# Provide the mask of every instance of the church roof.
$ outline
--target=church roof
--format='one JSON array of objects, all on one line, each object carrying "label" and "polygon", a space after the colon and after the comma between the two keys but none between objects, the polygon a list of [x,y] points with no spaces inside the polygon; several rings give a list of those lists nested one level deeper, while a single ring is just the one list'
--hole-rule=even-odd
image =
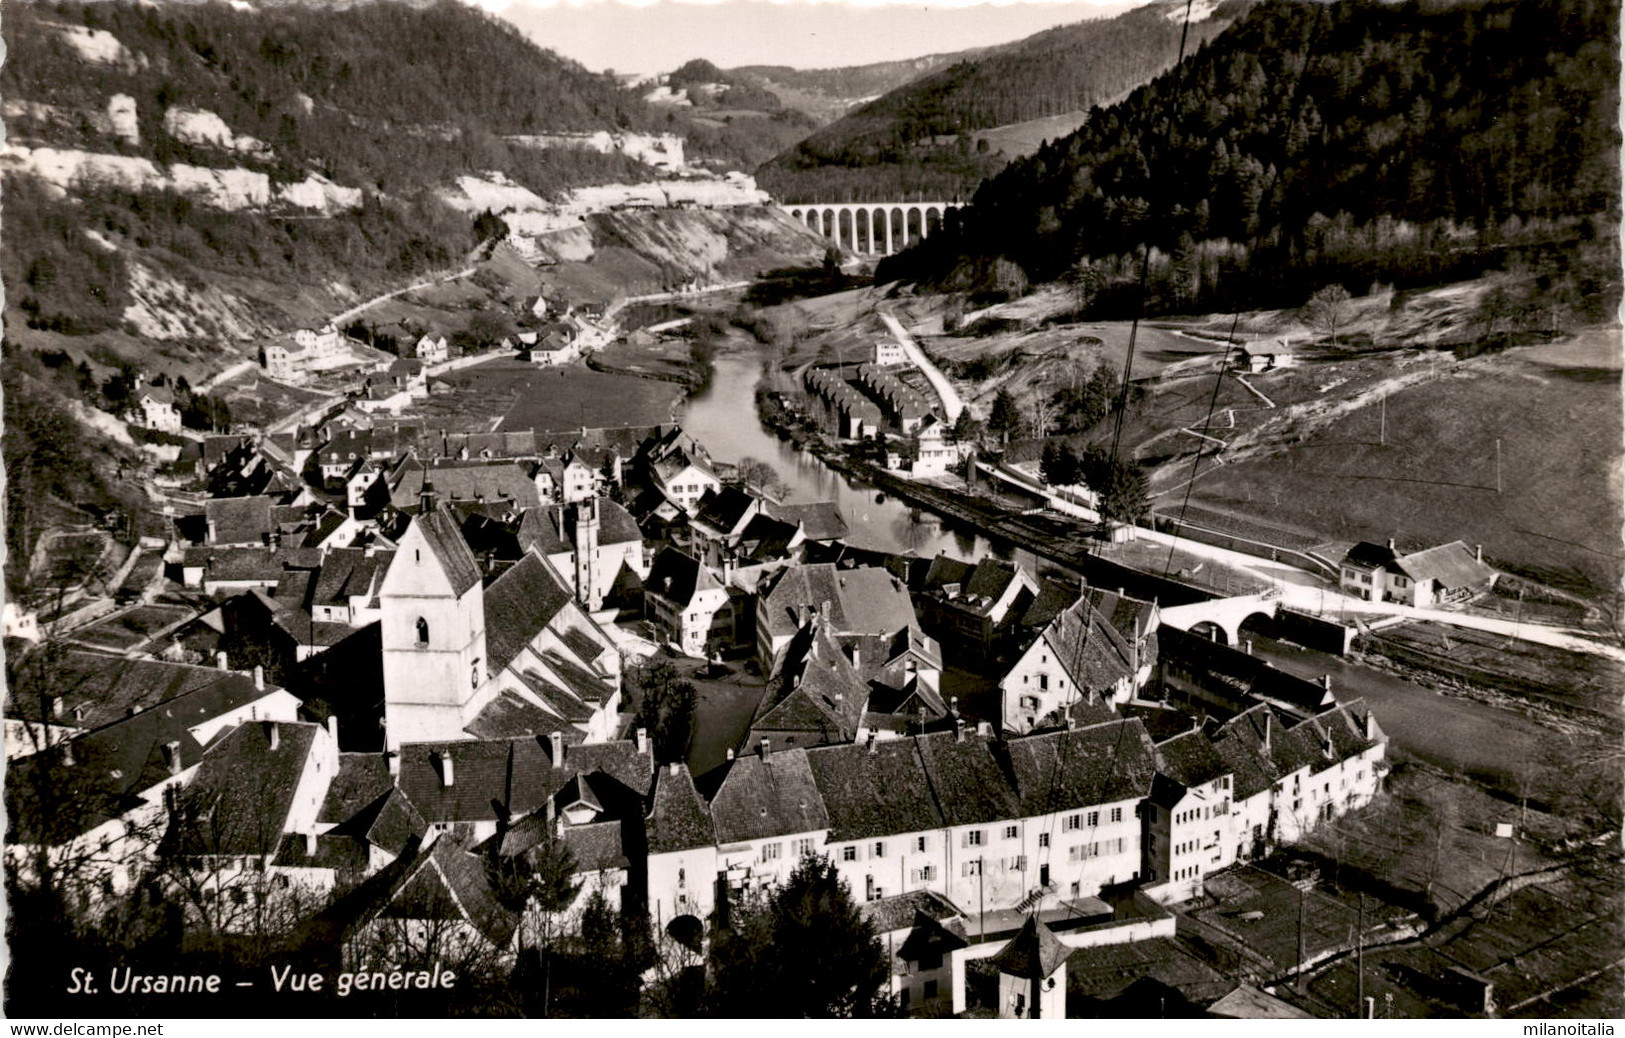
[{"label": "church roof", "polygon": [[457,522],[450,513],[443,510],[436,510],[416,516],[413,522],[421,531],[428,547],[447,576],[455,595],[459,597],[481,580],[479,567],[462,535]]}]

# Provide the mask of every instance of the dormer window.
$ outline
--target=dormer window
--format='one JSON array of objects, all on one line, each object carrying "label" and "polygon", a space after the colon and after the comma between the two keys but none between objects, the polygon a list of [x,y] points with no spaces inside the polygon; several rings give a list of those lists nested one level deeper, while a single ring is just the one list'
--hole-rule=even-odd
[{"label": "dormer window", "polygon": [[418,647],[426,647],[429,641],[429,628],[427,620],[420,616],[415,622],[415,628]]}]

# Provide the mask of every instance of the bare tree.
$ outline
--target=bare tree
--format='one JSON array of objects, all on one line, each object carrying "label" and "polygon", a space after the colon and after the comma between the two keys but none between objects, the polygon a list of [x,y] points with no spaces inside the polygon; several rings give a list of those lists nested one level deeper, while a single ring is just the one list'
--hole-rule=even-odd
[{"label": "bare tree", "polygon": [[1301,316],[1305,323],[1329,336],[1335,348],[1338,331],[1352,318],[1353,308],[1351,298],[1347,290],[1340,284],[1333,284],[1324,287],[1312,295],[1301,311]]}]

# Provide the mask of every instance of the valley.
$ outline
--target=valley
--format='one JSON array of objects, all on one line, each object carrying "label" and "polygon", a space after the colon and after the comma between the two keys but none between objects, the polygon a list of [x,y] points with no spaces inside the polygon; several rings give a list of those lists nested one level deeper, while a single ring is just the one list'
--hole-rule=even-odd
[{"label": "valley", "polygon": [[[500,16],[455,3],[261,6],[44,0],[6,11],[4,380],[8,1016],[61,1015],[60,963],[98,962],[138,975],[259,976],[297,961],[317,1017],[1605,1018],[1622,1012],[1619,736],[1625,732],[1625,488],[1615,72],[1600,0],[1425,3],[1163,0],[997,46],[814,71],[694,59],[653,79],[583,68]],[[317,990],[316,978],[456,969],[442,990]],[[64,1012],[113,1018],[176,1009],[83,989]],[[179,1015],[285,1016],[274,997],[248,990]],[[918,234],[855,232],[881,201]]]}]

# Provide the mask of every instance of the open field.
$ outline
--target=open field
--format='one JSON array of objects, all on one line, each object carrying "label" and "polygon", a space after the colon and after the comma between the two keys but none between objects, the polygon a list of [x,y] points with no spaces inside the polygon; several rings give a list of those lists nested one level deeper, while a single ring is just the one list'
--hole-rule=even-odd
[{"label": "open field", "polygon": [[1255,653],[1287,673],[1314,681],[1331,674],[1333,691],[1343,702],[1364,698],[1389,736],[1389,756],[1395,760],[1420,762],[1448,773],[1464,776],[1509,798],[1524,797],[1571,817],[1617,817],[1621,773],[1612,755],[1618,748],[1618,737],[1587,725],[1543,723],[1508,702],[1487,702],[1461,695],[1447,695],[1370,666],[1262,638],[1255,638]]},{"label": "open field", "polygon": [[1365,651],[1386,654],[1402,663],[1418,665],[1505,696],[1514,705],[1531,705],[1552,710],[1559,718],[1571,719],[1606,732],[1620,733],[1622,726],[1620,690],[1625,687],[1625,664],[1604,655],[1575,653],[1487,632],[1438,624],[1418,622],[1385,629],[1368,640]]},{"label": "open field", "polygon": [[444,379],[454,388],[450,393],[435,396],[412,407],[405,416],[430,422],[443,421],[448,429],[530,429],[551,433],[574,428],[656,424],[670,421],[671,407],[682,391],[672,384],[648,379],[596,372],[578,364],[543,369],[505,356],[447,374]]},{"label": "open field", "polygon": [[247,376],[232,380],[216,391],[216,396],[223,396],[229,407],[234,428],[263,427],[311,402],[320,398],[320,394],[287,386],[264,377],[260,371],[255,370]]},{"label": "open field", "polygon": [[691,347],[689,340],[682,338],[663,338],[648,346],[633,346],[626,343],[617,343],[594,353],[591,361],[598,367],[674,381],[695,378],[695,369],[690,367]]},{"label": "open field", "polygon": [[[1275,441],[1208,471],[1196,485],[1194,500],[1225,510],[1261,509],[1279,520],[1337,537],[1380,540],[1394,535],[1404,548],[1460,539],[1484,545],[1486,557],[1498,565],[1569,590],[1595,595],[1613,594],[1620,570],[1618,474],[1621,433],[1617,356],[1596,342],[1590,366],[1576,366],[1576,345],[1564,345],[1555,364],[1544,360],[1545,347],[1531,347],[1462,362],[1441,360],[1441,378],[1405,386],[1386,397],[1386,443],[1379,443],[1382,419],[1376,399],[1323,422],[1287,427]],[[1500,444],[1500,491],[1497,487],[1497,440]]]},{"label": "open field", "polygon": [[73,633],[74,640],[88,645],[120,652],[132,649],[166,627],[186,619],[196,611],[185,606],[152,604],[140,606],[120,612],[89,627]]},{"label": "open field", "polygon": [[[1513,1018],[1616,1018],[1625,1007],[1625,988],[1621,984],[1620,948],[1625,939],[1625,901],[1618,861],[1597,857],[1538,879],[1502,897],[1489,898],[1421,943],[1366,951],[1363,992],[1376,1000],[1378,1017],[1460,1017],[1471,1012],[1465,1004],[1454,1000],[1439,981],[1451,967],[1465,968],[1493,983],[1497,1016]],[[1320,1004],[1351,1008],[1357,991],[1354,960],[1345,959],[1312,980],[1309,994]]]}]

